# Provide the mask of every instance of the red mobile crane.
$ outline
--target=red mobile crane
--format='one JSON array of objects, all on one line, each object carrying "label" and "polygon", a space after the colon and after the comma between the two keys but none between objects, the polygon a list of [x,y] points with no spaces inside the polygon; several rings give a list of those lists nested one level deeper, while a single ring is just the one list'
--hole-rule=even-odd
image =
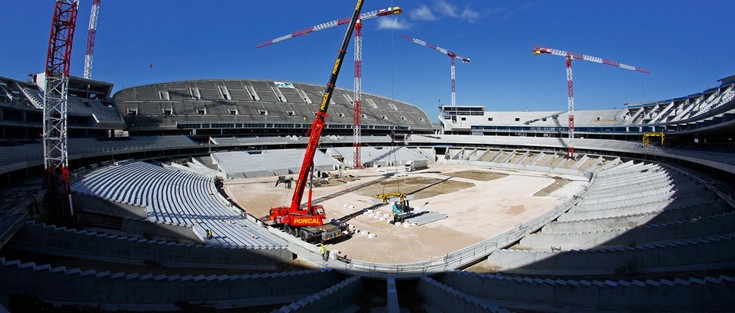
[{"label": "red mobile crane", "polygon": [[574,97],[572,73],[572,59],[582,60],[614,66],[647,74],[651,74],[647,70],[613,61],[597,57],[571,52],[555,49],[547,48],[536,46],[532,51],[535,56],[543,53],[566,57],[566,70],[568,93],[568,151],[567,158],[574,158],[574,150],[573,146],[574,132]]},{"label": "red mobile crane", "polygon": [[349,41],[358,19],[364,0],[358,0],[351,18],[340,49],[331,73],[330,79],[327,84],[321,104],[314,120],[310,128],[310,136],[290,206],[271,208],[268,218],[276,225],[282,226],[286,231],[307,241],[317,239],[323,242],[340,236],[347,231],[347,225],[339,221],[324,223],[326,216],[323,206],[311,204],[311,189],[306,208],[301,209],[301,202],[308,177],[313,169],[313,161],[327,116],[327,111]]}]

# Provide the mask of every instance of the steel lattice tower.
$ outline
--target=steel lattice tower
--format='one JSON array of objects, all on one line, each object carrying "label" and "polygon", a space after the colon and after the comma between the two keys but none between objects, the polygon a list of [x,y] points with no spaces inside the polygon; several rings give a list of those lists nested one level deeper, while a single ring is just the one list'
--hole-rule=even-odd
[{"label": "steel lattice tower", "polygon": [[360,155],[361,149],[361,87],[362,65],[362,26],[361,19],[358,19],[354,31],[354,110],[353,140],[354,152],[354,168],[358,169],[363,168]]},{"label": "steel lattice tower", "polygon": [[85,57],[84,72],[84,79],[91,79],[92,75],[92,68],[93,62],[95,41],[96,35],[96,31],[98,16],[99,12],[100,0],[94,0],[93,3],[90,14],[89,26],[88,31],[87,44]]},{"label": "steel lattice tower", "polygon": [[46,206],[53,212],[62,216],[70,216],[74,215],[70,195],[70,179],[68,163],[67,134],[67,104],[69,73],[73,39],[78,9],[78,0],[56,0],[49,42],[45,72],[43,138],[45,177],[45,186],[47,190]]}]

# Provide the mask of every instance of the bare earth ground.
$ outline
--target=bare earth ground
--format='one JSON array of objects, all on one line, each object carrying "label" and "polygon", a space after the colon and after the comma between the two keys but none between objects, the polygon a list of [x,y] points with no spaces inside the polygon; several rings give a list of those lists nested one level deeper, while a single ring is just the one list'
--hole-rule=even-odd
[{"label": "bare earth ground", "polygon": [[[380,169],[349,170],[348,174],[355,176],[356,180],[344,183],[332,179],[329,184],[313,189],[314,204],[323,204],[329,218],[339,218],[375,205],[371,200],[379,193],[401,191],[415,196],[410,206],[447,214],[448,218],[420,226],[405,228],[365,215],[355,217],[348,222],[358,229],[374,234],[373,238],[360,234],[327,246],[329,250],[338,249],[343,256],[353,259],[385,263],[408,263],[440,258],[447,254],[514,228],[520,224],[544,213],[582,190],[587,183],[586,178],[570,176],[550,176],[543,173],[481,168],[454,164],[434,163],[428,169],[411,173],[404,177],[389,177]],[[267,215],[271,207],[290,205],[293,190],[275,186],[276,177],[260,178],[225,180],[225,189],[230,198],[250,214],[259,218]],[[390,206],[380,206],[375,209],[390,216]],[[302,203],[306,202],[306,191]]]}]

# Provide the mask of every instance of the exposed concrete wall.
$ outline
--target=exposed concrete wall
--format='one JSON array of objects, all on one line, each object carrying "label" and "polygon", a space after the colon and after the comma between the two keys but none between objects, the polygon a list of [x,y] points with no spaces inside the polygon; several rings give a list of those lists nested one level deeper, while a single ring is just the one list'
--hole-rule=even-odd
[{"label": "exposed concrete wall", "polygon": [[398,292],[396,286],[396,282],[395,277],[388,277],[386,280],[386,313],[400,313],[400,307],[398,297]]}]

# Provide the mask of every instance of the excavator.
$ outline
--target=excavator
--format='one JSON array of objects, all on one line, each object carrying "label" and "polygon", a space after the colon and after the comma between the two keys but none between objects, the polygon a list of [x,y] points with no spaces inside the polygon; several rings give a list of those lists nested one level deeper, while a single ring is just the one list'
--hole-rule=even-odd
[{"label": "excavator", "polygon": [[313,161],[327,116],[327,112],[339,73],[352,33],[361,11],[363,0],[358,0],[337,56],[318,111],[309,131],[309,139],[299,175],[295,185],[294,192],[290,206],[271,208],[268,218],[273,226],[282,227],[284,231],[300,238],[305,241],[315,241],[326,242],[345,235],[349,235],[347,224],[335,219],[325,223],[326,215],[323,205],[312,205],[312,193],[310,188],[306,207],[302,207],[301,202],[309,176],[313,171]]}]

